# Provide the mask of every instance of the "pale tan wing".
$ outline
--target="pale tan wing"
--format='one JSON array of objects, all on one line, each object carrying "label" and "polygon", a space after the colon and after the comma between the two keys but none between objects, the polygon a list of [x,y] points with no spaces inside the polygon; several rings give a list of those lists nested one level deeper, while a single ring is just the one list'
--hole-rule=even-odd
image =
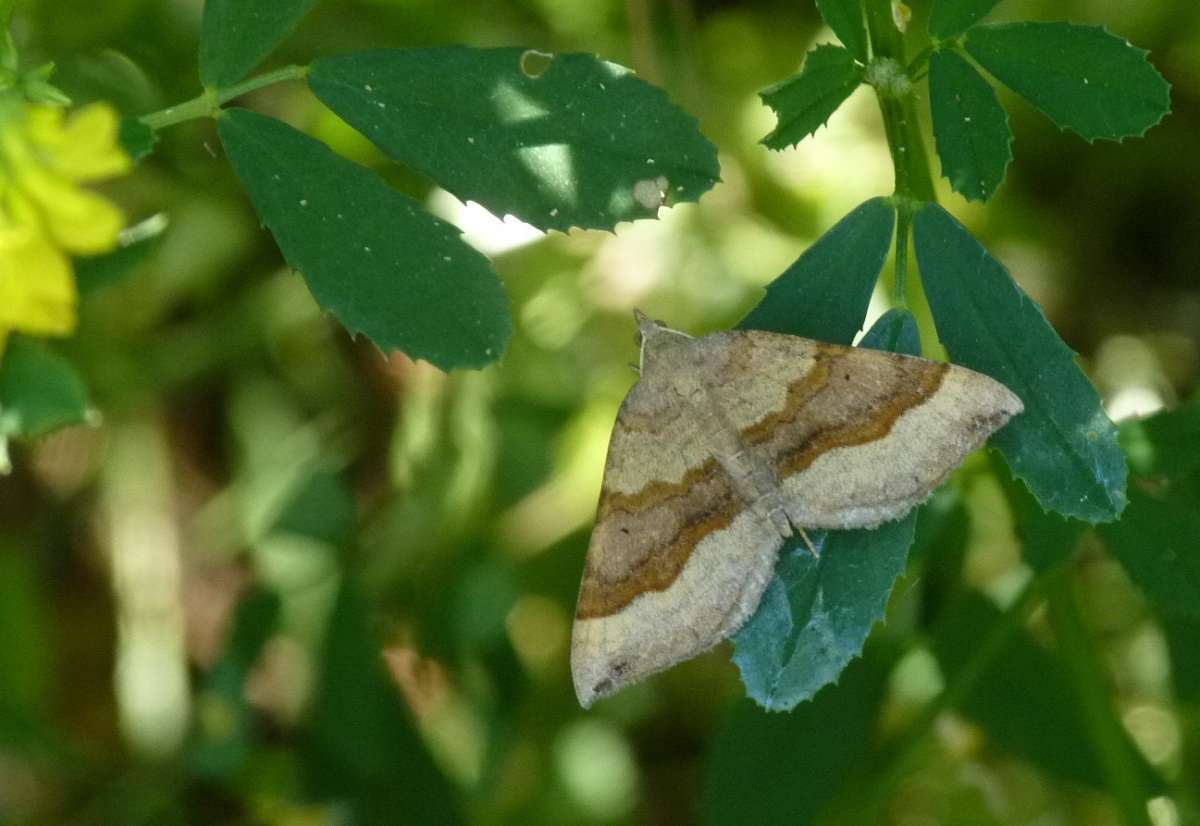
[{"label": "pale tan wing", "polygon": [[709,393],[721,407],[731,412],[746,449],[766,458],[775,474],[789,519],[798,526],[831,529],[869,527],[900,517],[930,494],[969,453],[983,444],[989,435],[1023,409],[1020,400],[999,382],[968,369],[922,359],[871,350],[834,345],[773,333],[747,331],[717,334],[701,340],[744,369],[713,370]]},{"label": "pale tan wing", "polygon": [[713,435],[700,430],[713,417],[687,406],[671,388],[644,376],[622,403],[610,444],[596,525],[591,538],[572,635],[571,665],[577,695],[582,707],[622,687],[707,650],[737,629],[755,608],[772,573],[782,536],[764,517],[749,508],[710,449]]}]

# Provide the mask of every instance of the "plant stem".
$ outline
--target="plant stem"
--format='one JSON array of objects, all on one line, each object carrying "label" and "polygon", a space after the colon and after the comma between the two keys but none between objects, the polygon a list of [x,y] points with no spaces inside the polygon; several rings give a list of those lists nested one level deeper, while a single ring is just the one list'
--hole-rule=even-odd
[{"label": "plant stem", "polygon": [[1078,595],[1068,567],[1064,566],[1050,581],[1047,589],[1049,615],[1057,637],[1059,653],[1072,679],[1094,749],[1123,822],[1132,826],[1151,826],[1146,803],[1150,796],[1137,763],[1109,697],[1102,667],[1098,660],[1080,608]]},{"label": "plant stem", "polygon": [[223,89],[207,89],[200,95],[190,100],[141,117],[138,121],[156,131],[187,120],[205,117],[215,117],[223,104],[254,90],[281,82],[303,79],[308,73],[308,66],[290,65],[263,74]]},{"label": "plant stem", "polygon": [[907,308],[907,272],[909,253],[909,238],[912,219],[912,213],[907,204],[900,204],[897,211],[896,246],[894,267],[895,275],[895,301],[900,308]]},{"label": "plant stem", "polygon": [[895,170],[895,191],[897,196],[924,202],[932,202],[936,200],[928,159],[911,90],[911,82],[903,73],[905,54],[903,37],[893,22],[890,0],[867,0],[866,5],[868,28],[874,64],[890,61],[894,64],[898,82],[888,85],[875,85],[883,117],[885,131]]},{"label": "plant stem", "polygon": [[[911,92],[912,82],[906,73],[904,39],[893,20],[890,0],[867,0],[866,12],[875,78],[873,84],[881,110],[886,137],[895,172],[895,204],[898,214],[895,259],[895,300],[900,307],[907,307],[908,263],[909,236],[913,212],[923,203],[936,200],[929,164]],[[924,58],[919,55],[914,66]]]}]

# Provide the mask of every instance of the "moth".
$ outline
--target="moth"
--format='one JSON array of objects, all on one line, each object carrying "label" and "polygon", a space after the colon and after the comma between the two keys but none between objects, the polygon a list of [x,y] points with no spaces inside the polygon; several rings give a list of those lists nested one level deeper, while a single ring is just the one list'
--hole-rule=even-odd
[{"label": "moth", "polygon": [[785,540],[805,529],[867,529],[900,518],[922,501],[974,450],[1024,408],[1019,398],[996,380],[964,367],[891,353],[836,345],[772,332],[730,331],[695,338],[638,314],[641,376],[621,404],[609,445],[596,523],[589,545],[572,632],[571,667],[577,698],[583,707],[634,682],[704,652],[737,631],[757,607]]}]

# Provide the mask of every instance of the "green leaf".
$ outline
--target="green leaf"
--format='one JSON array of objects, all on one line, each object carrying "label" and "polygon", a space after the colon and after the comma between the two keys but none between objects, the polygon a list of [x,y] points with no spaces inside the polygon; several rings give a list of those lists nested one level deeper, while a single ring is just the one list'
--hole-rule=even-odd
[{"label": "green leaf", "polygon": [[87,421],[90,405],[86,387],[71,363],[54,353],[40,342],[20,336],[11,336],[0,360],[0,464],[4,459],[4,444],[10,438],[32,439],[41,437],[63,427]]},{"label": "green leaf", "polygon": [[1175,697],[1178,701],[1195,705],[1200,704],[1200,636],[1200,619],[1192,619],[1174,615],[1166,615],[1163,620],[1163,628],[1166,639],[1171,662],[1171,673]]},{"label": "green leaf", "polygon": [[481,366],[498,358],[512,332],[507,298],[487,259],[463,242],[457,229],[424,211],[416,201],[394,190],[374,173],[333,153],[323,144],[274,119],[239,109],[225,111],[217,122],[221,140],[263,223],[270,229],[290,266],[301,272],[319,305],[335,314],[352,334],[366,333],[382,351],[398,349],[444,369]]},{"label": "green leaf", "polygon": [[893,585],[905,567],[908,550],[913,541],[916,518],[915,510],[903,519],[872,530],[813,532],[809,535],[821,554],[816,559],[799,538],[786,543],[772,578],[755,613],[734,637],[734,661],[738,666],[748,695],[763,707],[772,711],[791,710],[837,678],[850,661],[859,655],[874,624],[882,619]]},{"label": "green leaf", "polygon": [[352,492],[337,474],[325,469],[317,469],[302,480],[295,490],[288,498],[271,530],[276,533],[292,533],[320,541],[336,548],[344,548],[352,537],[356,522],[356,509]]},{"label": "green leaf", "polygon": [[119,134],[118,139],[121,146],[134,162],[139,161],[151,154],[158,141],[157,133],[134,116],[122,117],[119,126]]},{"label": "green leaf", "polygon": [[867,35],[861,0],[815,0],[821,16],[829,27],[855,58],[865,64],[868,58]]},{"label": "green leaf", "polygon": [[1072,130],[1090,142],[1098,138],[1114,140],[1141,135],[1163,118],[1170,108],[1169,85],[1147,58],[1148,53],[1099,27],[1084,26],[1063,22],[1023,22],[974,27],[966,36],[965,48],[984,68],[1049,117],[1059,128]]},{"label": "green leaf", "polygon": [[1127,456],[1131,469],[1143,475],[1161,475],[1176,477],[1200,469],[1200,393],[1175,409],[1161,412],[1144,419],[1123,422],[1120,427],[1119,441]]},{"label": "green leaf", "polygon": [[[790,710],[835,680],[851,660],[859,655],[874,624],[882,618],[894,583],[906,566],[908,551],[913,542],[917,514],[915,510],[904,519],[869,530],[814,532],[809,536],[821,554],[815,558],[799,536],[784,545],[773,576],[754,614],[734,637],[734,657],[749,696],[767,710]],[[894,333],[899,342],[920,344],[911,334],[896,330],[897,316],[884,317],[863,338],[864,345],[878,350]]]},{"label": "green leaf", "polygon": [[18,545],[0,547],[0,722],[0,740],[8,751],[18,744],[9,736],[16,717],[31,726],[48,718],[54,696],[56,647],[49,620],[53,616],[45,592],[49,590],[39,573],[40,555]]},{"label": "green leaf", "polygon": [[[959,705],[961,712],[982,726],[991,741],[1001,748],[1026,759],[1057,776],[1104,790],[1108,779],[1093,750],[1080,746],[1089,741],[1087,723],[1059,656],[1037,644],[1029,634],[1019,630],[997,656],[990,658],[972,689]],[[957,674],[964,668],[994,623],[1001,621],[1001,610],[979,593],[970,593],[950,609],[940,623],[933,648],[944,673]],[[1122,734],[1119,743],[1152,787],[1162,783],[1129,738]]]},{"label": "green leaf", "polygon": [[726,824],[788,824],[795,826],[816,822],[822,808],[832,800],[854,767],[871,749],[879,706],[886,688],[886,670],[871,657],[848,666],[837,686],[826,687],[808,704],[787,715],[768,714],[748,702],[738,703],[717,732],[707,766],[703,810],[705,823],[714,826]]},{"label": "green leaf", "polygon": [[892,308],[885,312],[874,324],[858,345],[863,348],[909,354],[919,357],[921,349],[918,326],[914,317],[907,309]]},{"label": "green leaf", "polygon": [[318,0],[206,0],[205,5],[200,47],[200,80],[206,88],[225,88],[239,81],[293,31],[298,23],[316,4]]},{"label": "green leaf", "polygon": [[422,172],[462,200],[474,200],[498,215],[511,214],[542,229],[613,228],[618,222],[656,216],[661,204],[696,200],[720,178],[715,147],[700,134],[695,119],[671,103],[663,91],[640,80],[630,70],[585,54],[546,55],[514,48],[486,49],[448,47],[364,52],[319,59],[312,66],[307,80],[320,99],[391,157]]},{"label": "green leaf", "polygon": [[1014,283],[1006,269],[945,210],[932,203],[915,214],[914,231],[916,254],[939,336],[954,361],[998,379],[1021,398],[1026,410],[993,436],[990,443],[1004,455],[1014,475],[1023,480],[1043,507],[1092,523],[1115,519],[1125,506],[1126,467],[1114,426],[1103,410],[1098,394],[1074,361],[1073,354],[1045,318],[1040,308]]},{"label": "green leaf", "polygon": [[1011,158],[1012,135],[1006,114],[990,84],[962,57],[950,50],[938,50],[931,55],[929,71],[930,100],[937,150],[942,166],[942,173],[951,183],[953,189],[970,200],[987,200],[1002,181]]},{"label": "green leaf", "polygon": [[895,208],[884,198],[874,198],[863,203],[822,236],[790,267],[767,287],[765,298],[738,324],[739,328],[779,332],[848,345],[862,326],[872,292],[890,248],[895,222]]},{"label": "green leaf", "polygon": [[928,31],[932,37],[943,40],[951,38],[965,31],[987,15],[997,4],[1000,0],[934,0],[930,13]]},{"label": "green leaf", "polygon": [[1076,520],[1065,519],[1055,513],[1044,511],[1026,488],[1015,480],[1007,468],[996,458],[992,461],[996,478],[1000,481],[1014,517],[1016,533],[1021,543],[1022,558],[1033,569],[1040,572],[1047,571],[1067,561],[1074,554],[1083,531],[1083,523]]},{"label": "green leaf", "polygon": [[761,99],[777,114],[778,122],[774,130],[763,139],[762,143],[772,149],[780,150],[797,144],[820,128],[863,80],[864,69],[847,49],[831,45],[821,45],[809,52],[801,72],[761,92]]},{"label": "green leaf", "polygon": [[1101,536],[1132,579],[1162,611],[1200,620],[1200,504],[1191,485],[1169,484],[1164,491],[1151,493],[1135,481],[1129,492],[1130,504],[1121,520],[1101,527]]},{"label": "green leaf", "polygon": [[302,754],[311,793],[319,800],[334,800],[347,809],[345,820],[354,823],[394,823],[401,812],[405,823],[454,824],[462,821],[451,786],[433,763],[397,689],[385,671],[380,649],[369,630],[366,604],[356,586],[348,582],[342,587],[325,635],[317,690],[310,711],[311,725],[304,739]]}]

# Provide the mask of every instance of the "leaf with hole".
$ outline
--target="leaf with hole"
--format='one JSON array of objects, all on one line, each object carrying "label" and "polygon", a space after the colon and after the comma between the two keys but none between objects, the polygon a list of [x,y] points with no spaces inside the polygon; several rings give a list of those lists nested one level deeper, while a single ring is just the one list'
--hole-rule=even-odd
[{"label": "leaf with hole", "polygon": [[480,49],[448,47],[373,51],[318,59],[307,77],[314,92],[328,106],[393,158],[423,173],[463,201],[476,201],[497,215],[511,214],[542,229],[613,228],[618,222],[656,216],[660,206],[697,199],[720,179],[716,150],[699,132],[695,119],[672,103],[662,90],[643,82],[630,70],[585,54],[548,55],[514,48]]}]

